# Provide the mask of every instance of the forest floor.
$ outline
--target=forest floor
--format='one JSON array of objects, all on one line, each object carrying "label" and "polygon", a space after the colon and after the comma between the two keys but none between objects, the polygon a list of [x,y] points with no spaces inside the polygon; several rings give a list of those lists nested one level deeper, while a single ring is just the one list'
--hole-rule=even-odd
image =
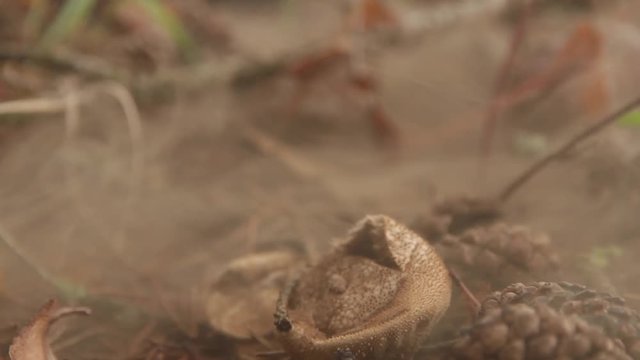
[{"label": "forest floor", "polygon": [[[602,36],[602,65],[610,92],[606,107],[589,111],[577,95],[585,85],[584,76],[571,77],[533,105],[503,112],[494,134],[490,156],[483,160],[481,153],[484,114],[513,31],[511,27],[491,16],[427,33],[411,43],[392,46],[376,55],[374,68],[381,85],[379,97],[399,135],[398,148],[391,149],[377,143],[365,114],[330,77],[314,88],[295,112],[291,108],[294,89],[286,79],[270,80],[239,92],[221,83],[196,92],[177,93],[169,100],[147,104],[141,107],[142,136],[132,138],[130,126],[117,103],[102,96],[82,106],[73,126],[66,114],[24,116],[8,124],[0,124],[0,228],[20,245],[22,257],[0,243],[0,327],[24,323],[46,299],[59,295],[60,283],[67,284],[76,302],[89,294],[95,307],[93,319],[71,321],[77,329],[60,338],[55,347],[66,358],[123,358],[135,351],[134,339],[160,318],[173,319],[187,330],[204,320],[201,304],[211,283],[230,260],[259,250],[295,242],[317,259],[364,214],[385,213],[407,224],[426,212],[437,199],[460,194],[492,196],[537,159],[558,146],[577,131],[640,94],[640,75],[634,67],[640,57],[640,24],[620,19],[632,10],[621,7],[600,12],[565,16],[562,20],[536,18],[531,25],[534,35],[553,33],[557,43],[569,37],[574,26],[588,21]],[[562,270],[555,278],[583,283],[624,296],[634,308],[640,306],[640,267],[637,263],[640,248],[640,127],[615,125],[587,141],[579,150],[545,169],[505,204],[505,220],[548,233],[561,258]],[[265,58],[324,41],[338,23],[330,2],[303,1],[287,7],[215,3],[237,45]],[[101,316],[98,298],[130,305]],[[155,316],[141,315],[131,308],[144,309]]]}]

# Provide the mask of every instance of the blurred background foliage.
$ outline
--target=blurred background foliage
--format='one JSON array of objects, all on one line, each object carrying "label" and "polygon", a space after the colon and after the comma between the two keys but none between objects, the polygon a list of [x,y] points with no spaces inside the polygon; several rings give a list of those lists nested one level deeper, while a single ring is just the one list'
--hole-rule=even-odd
[{"label": "blurred background foliage", "polygon": [[79,53],[94,54],[117,63],[128,61],[138,65],[138,69],[152,68],[178,62],[182,63],[191,62],[199,58],[202,48],[214,48],[226,44],[227,36],[223,25],[219,23],[213,10],[205,2],[190,0],[185,1],[139,0],[22,0],[3,4],[3,15],[0,24],[0,36],[3,43],[24,50],[44,52],[61,52],[68,51],[72,48]]}]

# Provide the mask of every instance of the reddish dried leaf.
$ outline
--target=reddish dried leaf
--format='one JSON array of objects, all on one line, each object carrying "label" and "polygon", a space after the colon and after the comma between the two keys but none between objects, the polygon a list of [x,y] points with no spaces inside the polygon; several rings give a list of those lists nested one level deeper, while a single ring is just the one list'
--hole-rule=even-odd
[{"label": "reddish dried leaf", "polygon": [[399,23],[398,18],[390,8],[379,0],[361,0],[356,8],[352,17],[352,25],[359,25],[363,26],[365,30],[370,30],[383,27],[398,27]]},{"label": "reddish dried leaf", "polygon": [[603,114],[608,108],[610,103],[610,95],[605,76],[600,69],[595,69],[593,73],[589,75],[588,82],[581,93],[580,103],[588,114],[593,115]]},{"label": "reddish dried leaf", "polygon": [[296,80],[296,90],[289,106],[289,113],[297,113],[303,101],[307,97],[311,84],[323,75],[340,65],[345,64],[349,54],[345,49],[338,46],[332,46],[303,56],[289,65],[288,70],[289,74]]},{"label": "reddish dried leaf", "polygon": [[[495,85],[495,95],[498,97],[504,89],[511,75],[516,64],[517,56],[527,35],[528,29],[529,19],[532,9],[533,1],[529,0],[524,4],[516,26],[512,34],[508,52],[498,74]],[[502,110],[500,101],[492,101],[487,108],[483,122],[483,131],[481,145],[481,154],[483,162],[490,158],[492,142],[497,122],[500,116]],[[483,166],[481,171],[485,171]]]},{"label": "reddish dried leaf", "polygon": [[366,91],[373,91],[377,89],[377,82],[375,78],[369,74],[355,74],[350,78],[350,82],[353,87],[359,90]]},{"label": "reddish dried leaf", "polygon": [[320,75],[325,73],[336,65],[340,63],[348,57],[348,53],[343,49],[337,46],[321,50],[307,55],[292,63],[289,69],[289,73],[297,79],[297,80],[307,82]]},{"label": "reddish dried leaf", "polygon": [[90,315],[90,309],[79,307],[63,307],[59,308],[55,300],[50,300],[42,307],[29,324],[24,327],[13,341],[9,349],[9,355],[11,360],[55,360],[56,358],[50,347],[48,339],[48,331],[51,324],[61,318],[71,314],[77,314]]},{"label": "reddish dried leaf", "polygon": [[516,103],[533,95],[537,94],[546,89],[550,89],[579,72],[591,71],[584,89],[579,95],[579,101],[587,113],[595,115],[603,113],[609,105],[610,96],[606,83],[606,78],[598,66],[603,50],[602,39],[600,33],[592,24],[586,22],[577,26],[545,71],[529,79],[508,94],[506,103]]},{"label": "reddish dried leaf", "polygon": [[559,56],[565,58],[565,61],[591,60],[600,57],[602,53],[602,40],[600,32],[589,22],[585,22],[577,26],[565,44],[563,49]]},{"label": "reddish dried leaf", "polygon": [[[307,95],[312,82],[324,79],[326,74],[340,66],[344,67],[347,71],[341,75],[341,81],[351,90],[357,90],[359,98],[364,98],[366,104],[365,108],[367,119],[371,124],[374,134],[383,145],[394,147],[398,145],[398,131],[380,104],[377,93],[378,85],[374,74],[369,71],[364,72],[358,71],[349,60],[353,60],[351,51],[337,40],[333,46],[311,53],[296,60],[288,68],[288,72],[297,82],[297,88],[290,106],[290,112],[295,113],[299,108],[303,100]],[[398,20],[394,13],[380,0],[360,0],[353,8],[348,17],[348,30],[372,30],[379,27],[386,26],[398,26]]]},{"label": "reddish dried leaf", "polygon": [[502,107],[511,106],[520,102],[545,90],[551,89],[563,81],[573,76],[579,71],[584,71],[586,65],[593,64],[598,62],[602,52],[602,41],[600,33],[592,24],[586,22],[576,27],[562,47],[547,67],[540,73],[531,77],[500,98],[499,102]]},{"label": "reddish dried leaf", "polygon": [[399,146],[399,131],[394,123],[387,114],[380,104],[374,104],[370,109],[368,116],[372,127],[375,134],[382,144],[387,146],[394,147]]}]

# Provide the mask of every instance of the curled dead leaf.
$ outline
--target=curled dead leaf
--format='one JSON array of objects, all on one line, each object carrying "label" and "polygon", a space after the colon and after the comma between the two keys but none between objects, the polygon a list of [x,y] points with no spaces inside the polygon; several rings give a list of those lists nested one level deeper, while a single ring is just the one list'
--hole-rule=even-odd
[{"label": "curled dead leaf", "polygon": [[56,300],[49,300],[38,312],[29,324],[22,328],[17,337],[14,338],[9,350],[9,355],[11,360],[57,360],[49,344],[48,333],[50,327],[53,323],[62,318],[72,314],[89,315],[91,310],[85,307],[58,307]]},{"label": "curled dead leaf", "polygon": [[430,332],[449,306],[451,291],[451,281],[448,270],[434,249],[419,236],[389,217],[382,215],[365,216],[356,226],[344,241],[340,243],[316,265],[303,272],[297,280],[292,281],[284,288],[278,301],[275,324],[280,334],[284,349],[295,359],[401,359],[410,358],[418,345]]}]

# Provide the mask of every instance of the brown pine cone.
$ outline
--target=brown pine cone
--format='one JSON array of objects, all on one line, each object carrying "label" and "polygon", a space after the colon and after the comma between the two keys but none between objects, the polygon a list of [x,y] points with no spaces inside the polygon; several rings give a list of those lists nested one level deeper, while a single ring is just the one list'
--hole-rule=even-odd
[{"label": "brown pine cone", "polygon": [[507,305],[489,310],[457,341],[450,347],[443,351],[442,359],[478,360],[489,359],[506,360],[563,359],[631,359],[625,352],[622,343],[609,337],[598,327],[590,324],[576,315],[564,314],[543,303],[527,304],[522,303]]},{"label": "brown pine cone", "polygon": [[503,223],[497,223],[490,226],[471,229],[458,236],[447,236],[441,241],[436,244],[436,249],[450,266],[459,272],[463,279],[473,280],[477,278],[484,280],[490,279],[492,284],[498,286],[503,286],[513,281],[512,276],[516,275],[520,276],[524,273],[539,274],[558,269],[558,257],[551,249],[549,237],[545,234],[535,232],[524,226],[510,225]]},{"label": "brown pine cone", "polygon": [[436,243],[443,239],[445,235],[455,234],[456,235],[472,227],[483,225],[487,225],[498,220],[501,216],[501,212],[498,205],[495,201],[487,199],[466,196],[449,198],[437,203],[432,207],[429,215],[421,216],[412,223],[411,227],[417,232],[431,243]]},{"label": "brown pine cone", "polygon": [[[542,277],[557,268],[558,262],[556,254],[552,252],[549,239],[545,234],[536,233],[525,227],[498,223],[493,225],[468,230],[459,236],[449,235],[433,246],[445,261],[448,267],[454,271],[464,282],[467,287],[479,298],[483,298],[495,289],[499,289],[516,281],[534,277]],[[459,325],[468,318],[469,303],[462,298],[454,295],[450,308],[442,322],[435,330],[431,340],[442,341],[457,335]]]},{"label": "brown pine cone", "polygon": [[455,198],[448,198],[434,205],[432,210],[434,215],[441,216],[447,216],[451,218],[451,222],[448,229],[450,233],[456,234],[474,226],[491,223],[501,217],[502,213],[497,202],[490,199],[463,196]]},{"label": "brown pine cone", "polygon": [[626,306],[624,299],[605,293],[597,292],[580,285],[564,282],[557,283],[549,282],[538,282],[526,285],[519,283],[513,284],[502,290],[495,292],[482,302],[480,314],[487,314],[496,309],[508,304],[521,304],[544,303],[566,315],[578,315],[590,324],[602,328],[607,335],[625,345],[627,353],[635,359],[640,359],[640,314]]}]

